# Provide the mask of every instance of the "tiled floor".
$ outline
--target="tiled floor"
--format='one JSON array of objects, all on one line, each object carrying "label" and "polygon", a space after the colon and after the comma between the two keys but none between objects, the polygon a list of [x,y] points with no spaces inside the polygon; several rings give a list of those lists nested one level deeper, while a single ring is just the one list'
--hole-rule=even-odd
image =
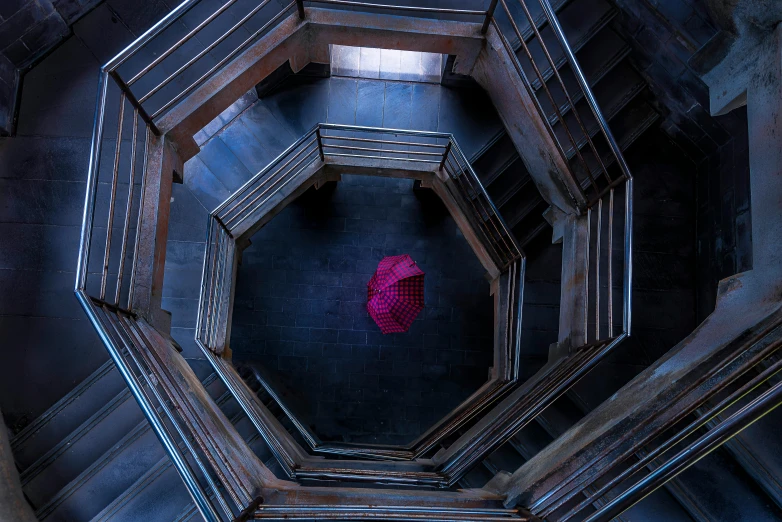
[{"label": "tiled floor", "polygon": [[[485,383],[492,360],[492,301],[483,269],[441,202],[432,193],[414,194],[411,181],[346,175],[336,186],[309,192],[285,210],[252,238],[252,245],[245,250],[238,274],[231,343],[235,361],[253,361],[272,375],[279,392],[289,397],[291,408],[324,440],[399,444],[409,442]],[[409,253],[425,273],[425,308],[408,333],[383,335],[366,312],[366,284],[383,256]]]}]

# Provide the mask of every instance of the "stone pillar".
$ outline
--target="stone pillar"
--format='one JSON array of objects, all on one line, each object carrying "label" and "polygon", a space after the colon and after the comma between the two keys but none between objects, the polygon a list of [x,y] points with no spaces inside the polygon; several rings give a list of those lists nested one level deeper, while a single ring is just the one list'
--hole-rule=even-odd
[{"label": "stone pillar", "polygon": [[557,228],[561,227],[561,241],[563,246],[561,276],[561,291],[558,348],[557,353],[568,353],[586,343],[586,310],[588,310],[587,293],[585,286],[587,271],[586,259],[589,254],[589,247],[587,243],[588,229],[587,216],[568,215],[563,214]]},{"label": "stone pillar", "polygon": [[753,249],[753,271],[761,273],[766,281],[774,284],[773,292],[779,294],[782,280],[782,24],[778,24],[765,43],[762,55],[758,57],[757,64],[747,89],[747,105],[749,134],[751,206]]},{"label": "stone pillar", "polygon": [[167,136],[158,137],[150,135],[145,177],[145,188],[141,198],[141,225],[139,230],[140,238],[136,259],[133,302],[131,304],[133,311],[145,318],[147,322],[163,333],[170,333],[170,314],[161,309],[162,294],[172,186],[175,176],[180,177],[183,170],[183,163]]}]

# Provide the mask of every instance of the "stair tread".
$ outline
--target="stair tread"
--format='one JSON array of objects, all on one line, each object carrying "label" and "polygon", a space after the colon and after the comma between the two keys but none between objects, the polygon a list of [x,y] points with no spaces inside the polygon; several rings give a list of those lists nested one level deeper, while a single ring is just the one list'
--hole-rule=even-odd
[{"label": "stair tread", "polygon": [[[487,191],[495,204],[502,212],[502,207],[516,195],[521,189],[531,189],[537,192],[534,182],[518,154],[512,163],[496,178],[492,184],[487,187]],[[527,187],[528,183],[531,186]]]},{"label": "stair tread", "polygon": [[128,391],[122,391],[108,405],[60,442],[52,451],[23,472],[21,476],[24,491],[34,506],[40,507],[118,442],[144,418],[142,412]]},{"label": "stair tread", "polygon": [[[508,7],[525,41],[535,36],[531,26],[522,9],[517,2],[507,2]],[[527,4],[531,16],[539,30],[547,24],[547,20],[539,2],[530,2]],[[505,20],[507,15],[500,5],[495,12],[499,14],[498,21],[505,32],[510,35],[512,30]],[[568,0],[553,0],[550,2],[555,12],[560,12],[563,6],[567,4]],[[514,34],[514,38],[510,42],[516,47],[520,44]]]},{"label": "stair tread", "polygon": [[[625,150],[659,118],[659,113],[640,96],[633,100],[609,121],[609,126],[621,150]],[[607,168],[614,163],[615,159],[602,135],[597,135],[594,140],[595,146],[602,158],[604,164]],[[569,162],[577,178],[583,184],[586,177],[582,164],[574,155]],[[590,170],[594,173],[598,172],[599,166],[591,151],[586,149],[582,152]]]},{"label": "stair tread", "polygon": [[542,411],[536,418],[536,419],[551,436],[556,438],[562,435],[582,418],[583,414],[567,395],[563,395],[547,408]]},{"label": "stair tread", "polygon": [[535,187],[528,184],[524,186],[523,190],[516,193],[514,197],[507,201],[501,210],[502,215],[510,229],[514,229],[522,220],[536,210],[544,201]]},{"label": "stair tread", "polygon": [[105,404],[107,396],[115,396],[123,390],[125,384],[115,367],[112,361],[107,361],[91,375],[21,432],[10,441],[16,463],[23,471],[49,451],[66,436],[92,416]]},{"label": "stair tread", "polygon": [[209,140],[199,153],[197,157],[201,160],[212,173],[231,193],[240,188],[245,182],[251,178],[252,174],[247,168],[222,140],[219,135]]},{"label": "stair tread", "polygon": [[53,500],[36,513],[43,520],[61,521],[89,519],[97,513],[129,487],[165,455],[162,447],[147,423],[138,426],[108,454],[96,462],[81,475],[69,483],[67,487],[60,490]]},{"label": "stair tread", "polygon": [[[776,504],[782,508],[782,441],[779,436],[778,427],[782,425],[782,409],[777,408],[744,430],[726,443],[724,448],[741,466]],[[742,406],[747,403],[749,399],[743,399],[738,406]]]},{"label": "stair tread", "polygon": [[[74,452],[64,454],[53,462],[58,466],[49,466],[22,488],[35,506],[39,517],[54,520],[69,520],[89,518],[102,509],[149,469],[155,462],[164,457],[163,449],[135,401],[127,390],[123,393],[124,401],[121,406],[111,410],[111,433],[119,432],[123,435],[111,443],[105,451],[97,453],[108,446],[104,443],[112,437],[101,438],[102,431],[91,431],[79,440]],[[213,397],[226,389],[212,374],[203,381],[207,390]]]},{"label": "stair tread", "polygon": [[472,164],[475,171],[482,183],[488,187],[507,166],[510,162],[514,161],[518,154],[510,137],[507,133],[503,133],[503,135],[478,157]]},{"label": "stair tread", "polygon": [[[576,53],[607,24],[619,12],[607,0],[584,0],[580,2],[572,2],[562,10],[559,20],[571,48]],[[563,51],[550,27],[544,27],[541,31],[541,35],[556,67],[561,67],[566,61]],[[529,40],[528,47],[545,81],[552,74],[553,70],[543,50],[536,38]],[[519,49],[516,53],[524,71],[530,81],[539,80],[523,49]]]},{"label": "stair tread", "polygon": [[112,522],[145,520],[154,521],[167,521],[176,519],[192,502],[191,498],[180,477],[168,458],[164,458],[158,464],[131,486],[133,494],[122,498],[122,501],[111,505],[93,519],[93,522],[112,520]]},{"label": "stair tread", "polygon": [[[646,82],[632,67],[629,62],[624,61],[599,82],[593,90],[598,105],[606,121],[610,120],[632,101],[646,86]],[[600,132],[600,128],[586,101],[582,100],[576,103],[576,109],[583,125],[591,138]],[[587,142],[572,110],[568,110],[563,115],[564,120],[578,144],[579,149],[588,147]],[[575,156],[575,151],[563,127],[562,122],[555,118],[552,122],[557,138],[566,150],[567,158]]]},{"label": "stair tread", "polygon": [[730,458],[724,449],[718,449],[696,463],[677,477],[676,485],[686,497],[686,503],[691,505],[707,520],[749,520],[760,522],[781,520],[782,512],[753,482],[742,468]]},{"label": "stair tread", "polygon": [[[587,81],[592,88],[621,62],[630,52],[631,48],[611,27],[606,27],[601,30],[599,36],[594,38],[577,53],[576,57]],[[571,67],[567,64],[563,64],[559,71],[560,77],[571,97],[581,98],[582,93],[580,87]],[[562,106],[567,100],[561,88],[559,79],[552,73],[545,84],[558,106]],[[541,91],[541,84],[537,79],[533,84],[544,112],[550,119],[555,113],[545,92]]]}]

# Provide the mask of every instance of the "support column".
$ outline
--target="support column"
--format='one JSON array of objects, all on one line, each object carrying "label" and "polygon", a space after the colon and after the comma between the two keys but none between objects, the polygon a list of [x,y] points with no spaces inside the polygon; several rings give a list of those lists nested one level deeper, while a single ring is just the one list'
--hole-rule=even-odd
[{"label": "support column", "polygon": [[571,215],[563,215],[560,219],[564,222],[562,226],[562,243],[563,247],[561,277],[561,291],[558,348],[557,352],[561,354],[569,353],[574,349],[586,344],[586,311],[588,310],[587,293],[585,284],[587,276],[587,266],[586,261],[589,253],[588,236],[588,225],[586,216]]},{"label": "support column", "polygon": [[753,250],[753,272],[760,273],[769,284],[775,284],[769,290],[778,295],[782,287],[782,223],[782,24],[778,24],[773,32],[767,39],[763,54],[758,61],[747,90],[747,105],[749,132],[751,207]]},{"label": "support column", "polygon": [[161,309],[164,272],[172,187],[175,177],[180,177],[183,170],[183,163],[167,136],[158,137],[150,136],[144,184],[144,191],[141,197],[141,218],[139,247],[135,257],[135,272],[133,300],[131,304],[133,311],[145,318],[147,322],[163,333],[170,334],[171,314]]}]

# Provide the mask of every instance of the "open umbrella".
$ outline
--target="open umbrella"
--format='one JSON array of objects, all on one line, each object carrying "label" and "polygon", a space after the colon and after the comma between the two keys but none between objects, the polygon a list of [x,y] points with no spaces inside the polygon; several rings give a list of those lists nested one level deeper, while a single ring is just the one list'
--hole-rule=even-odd
[{"label": "open umbrella", "polygon": [[415,263],[408,254],[385,257],[379,264],[377,269],[368,283],[368,298],[367,309],[370,315],[380,328],[383,334],[406,332],[417,316],[424,307],[424,273]]}]

